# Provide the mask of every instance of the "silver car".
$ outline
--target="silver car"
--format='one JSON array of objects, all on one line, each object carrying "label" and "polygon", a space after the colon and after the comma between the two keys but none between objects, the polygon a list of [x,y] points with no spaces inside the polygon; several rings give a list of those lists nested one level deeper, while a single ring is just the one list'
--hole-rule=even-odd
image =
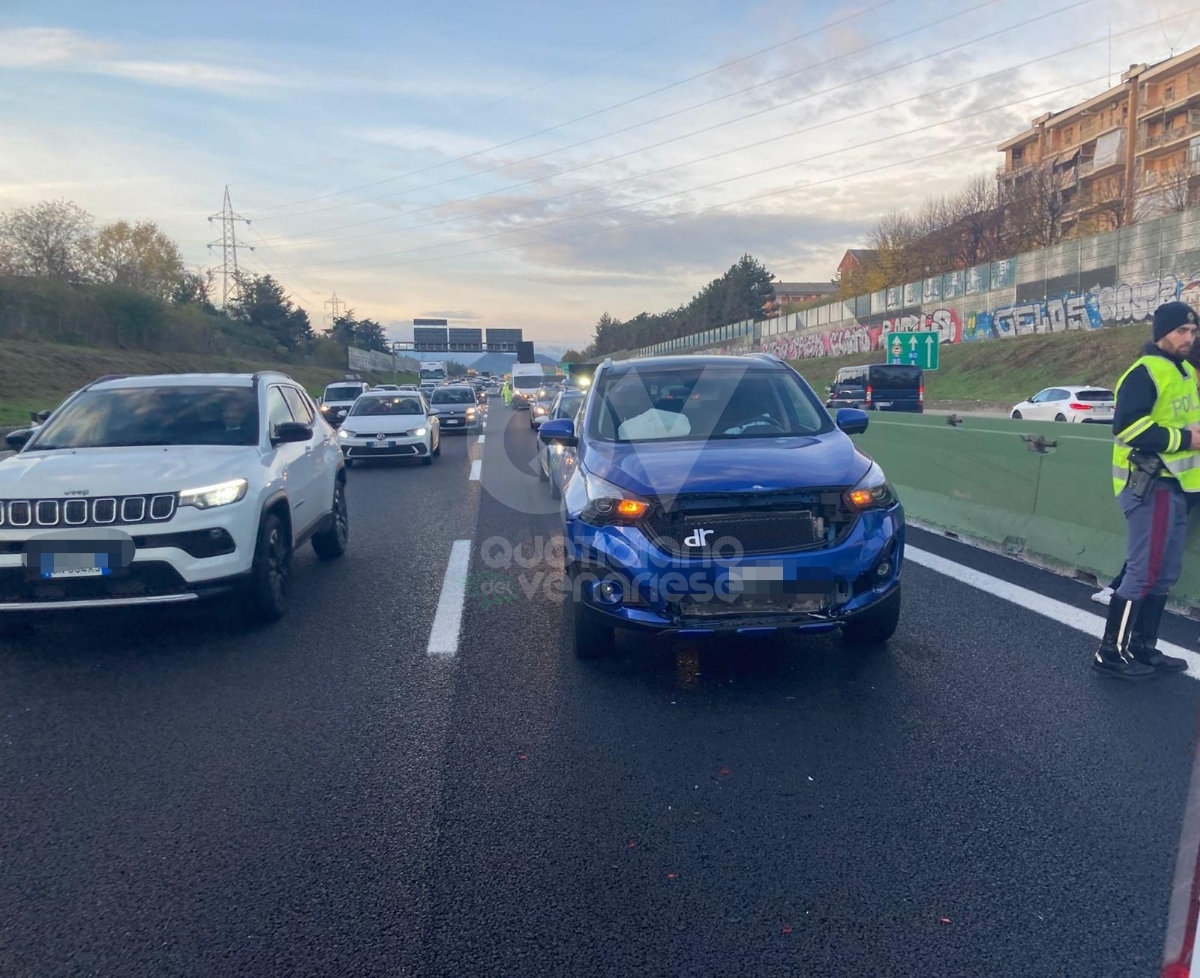
[{"label": "silver car", "polygon": [[429,397],[429,401],[432,414],[438,417],[442,434],[455,430],[480,431],[482,422],[482,411],[473,388],[466,385],[451,385],[435,389]]}]

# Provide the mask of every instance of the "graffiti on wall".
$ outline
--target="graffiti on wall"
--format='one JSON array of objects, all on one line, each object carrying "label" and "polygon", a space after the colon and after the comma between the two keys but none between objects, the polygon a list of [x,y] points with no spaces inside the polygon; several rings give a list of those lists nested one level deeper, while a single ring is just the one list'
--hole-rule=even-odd
[{"label": "graffiti on wall", "polygon": [[956,309],[940,308],[928,313],[918,313],[885,319],[882,324],[883,332],[907,332],[934,331],[939,333],[939,342],[943,344],[960,342],[962,332],[961,319]]},{"label": "graffiti on wall", "polygon": [[762,337],[759,349],[790,360],[866,353],[879,349],[883,334],[890,332],[937,331],[942,345],[1035,334],[1094,329],[1110,325],[1123,325],[1146,322],[1160,303],[1177,299],[1188,303],[1200,314],[1200,271],[1182,278],[1172,275],[1143,282],[1093,288],[1082,294],[1070,293],[1042,300],[1009,304],[963,315],[951,308],[884,318],[879,325],[851,324],[818,331]]}]

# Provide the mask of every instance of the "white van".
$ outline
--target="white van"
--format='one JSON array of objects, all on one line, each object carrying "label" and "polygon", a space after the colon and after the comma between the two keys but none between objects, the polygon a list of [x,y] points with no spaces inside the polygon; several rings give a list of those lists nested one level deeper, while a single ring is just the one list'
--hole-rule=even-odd
[{"label": "white van", "polygon": [[328,423],[335,428],[340,425],[359,396],[370,390],[370,385],[364,382],[355,380],[344,380],[327,386],[319,402],[321,414]]}]

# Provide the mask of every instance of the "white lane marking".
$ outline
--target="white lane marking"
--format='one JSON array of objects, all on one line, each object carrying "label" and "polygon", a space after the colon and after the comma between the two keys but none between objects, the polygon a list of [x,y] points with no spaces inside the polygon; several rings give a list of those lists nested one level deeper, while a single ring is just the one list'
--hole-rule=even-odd
[{"label": "white lane marking", "polygon": [[479,435],[477,444],[484,444],[485,442],[485,435],[481,434],[482,435]]},{"label": "white lane marking", "polygon": [[476,459],[472,461],[470,470],[469,479],[471,481],[480,481],[481,477],[481,473],[482,459]]},{"label": "white lane marking", "polygon": [[471,540],[455,540],[452,546],[427,649],[427,655],[452,657],[456,655],[465,600],[466,583],[470,560]]},{"label": "white lane marking", "polygon": [[[1043,596],[1035,592],[926,551],[906,545],[904,552],[905,559],[1048,618],[1098,639],[1103,636],[1106,619],[1063,602]],[[1200,680],[1200,654],[1160,639],[1157,646],[1163,653],[1184,658],[1188,664],[1187,676]]]}]

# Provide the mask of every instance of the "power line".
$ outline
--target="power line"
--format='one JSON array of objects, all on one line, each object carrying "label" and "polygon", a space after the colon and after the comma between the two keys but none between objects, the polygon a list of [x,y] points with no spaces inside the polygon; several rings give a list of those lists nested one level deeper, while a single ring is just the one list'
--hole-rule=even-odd
[{"label": "power line", "polygon": [[[993,145],[993,139],[924,156],[899,160],[876,167],[753,195],[718,204],[651,217],[644,220],[561,235],[539,238],[511,245],[456,254],[362,266],[358,270],[386,267],[390,268],[497,253],[547,243],[638,227],[746,203],[885,170],[897,166],[922,162],[951,154]],[[657,201],[790,167],[802,163],[929,130],[943,125],[1006,108],[1099,82],[1105,76],[1099,76],[1056,89],[1041,92],[1025,98],[872,140],[815,157],[785,163],[759,171],[616,207],[592,214],[581,215],[538,226],[546,227]],[[493,235],[456,242],[461,245]]]},{"label": "power line", "polygon": [[[807,31],[699,73],[575,118],[478,151],[368,184],[350,188],[337,194],[346,194],[392,182],[464,161],[544,135],[671,90],[758,57],[796,42],[816,35],[894,3],[897,0],[880,0],[874,4],[817,28]],[[278,218],[294,217],[313,212],[299,212]],[[275,209],[296,206],[298,201],[290,204],[278,205]],[[371,201],[364,201],[335,206],[351,206],[355,203],[366,203]],[[327,197],[335,194],[322,195]]]},{"label": "power line", "polygon": [[229,186],[225,185],[222,211],[207,218],[210,224],[215,220],[221,220],[221,238],[207,245],[209,250],[220,245],[222,252],[222,309],[228,305],[231,279],[236,286],[239,274],[237,253],[239,247],[254,252],[254,247],[244,244],[239,245],[236,239],[236,223],[241,222],[250,227],[250,221],[234,212],[232,206]]},{"label": "power line", "polygon": [[[685,162],[525,202],[521,204],[462,214],[423,223],[307,242],[308,246],[340,242],[381,235],[413,231],[448,224],[475,217],[483,217],[556,201],[642,179],[761,146],[842,122],[857,119],[864,115],[949,91],[967,84],[975,83],[1100,43],[1094,40],[1066,48],[1052,54],[1007,67],[977,78],[829,121],[823,122]],[[569,174],[636,155],[699,135],[704,134],[872,80],[927,60],[932,60],[1082,5],[1090,0],[1080,0],[1075,3],[909,61],[750,113],[632,150],[565,170],[551,176],[528,180],[485,193],[419,208],[400,216],[408,217],[550,181]],[[349,227],[395,219],[390,216],[341,226]],[[1123,33],[1146,29],[1140,25]],[[291,236],[263,240],[283,241]]]},{"label": "power line", "polygon": [[250,228],[253,232],[264,245],[291,274],[295,276],[309,296],[319,302],[322,301],[321,295],[300,275],[258,231],[257,228]]},{"label": "power line", "polygon": [[[602,139],[610,139],[615,136],[621,136],[625,133],[649,126],[696,110],[709,107],[719,102],[723,102],[776,83],[821,68],[866,52],[871,49],[898,41],[902,38],[925,31],[954,19],[1000,2],[1000,0],[983,0],[972,7],[962,8],[930,22],[887,37],[880,41],[875,41],[853,50],[844,54],[840,54],[822,61],[816,61],[812,64],[747,86],[743,89],[728,92],[724,95],[719,95],[702,102],[697,102],[681,109],[676,109],[663,115],[657,115],[652,119],[647,119],[632,125],[602,133],[596,136],[540,153],[539,155],[525,157],[521,160],[500,163],[496,166],[457,176],[451,176],[447,179],[392,193],[386,193],[378,197],[372,197],[365,200],[306,211],[299,211],[294,214],[284,215],[280,220],[314,214],[323,214],[327,211],[336,210],[361,204],[369,204],[398,197],[403,197],[409,194],[441,187],[487,174],[544,160],[548,156],[557,156],[561,152],[565,152],[601,142]],[[738,116],[724,122],[681,136],[665,139],[658,143],[653,143],[640,149],[631,151],[601,160],[566,169],[537,180],[529,180],[517,186],[526,186],[535,182],[543,182],[547,180],[552,180],[570,173],[575,173],[579,170],[596,166],[648,151],[698,134],[711,131],[721,127],[734,125],[747,119],[753,119],[758,115],[763,115],[788,106],[808,101],[812,98],[845,88],[850,84],[854,84],[898,70],[902,67],[906,67],[919,64],[937,56],[926,54],[875,73],[874,76],[867,76],[861,79],[855,79],[850,83],[836,85],[832,88],[806,95],[797,97],[756,112]],[[487,193],[478,194],[474,196],[427,206],[413,210],[401,215],[386,215],[382,217],[371,217],[361,221],[355,221],[345,224],[335,224],[331,227],[321,228],[315,232],[301,232],[297,235],[281,235],[269,240],[279,241],[292,236],[304,236],[308,234],[321,234],[335,230],[363,227],[367,224],[375,224],[397,220],[454,203],[462,203],[466,200],[477,200],[483,197],[487,197],[494,193],[502,193],[506,191],[491,191]],[[1038,17],[992,32],[968,43],[976,43],[990,37],[995,37],[1038,19],[1042,19],[1093,2],[1093,0],[1077,0],[1074,3]],[[957,44],[953,47],[946,50],[954,50],[967,45]],[[512,186],[504,189],[511,190]]]},{"label": "power line", "polygon": [[[702,17],[685,23],[671,30],[644,39],[638,43],[608,54],[589,62],[573,71],[548,79],[474,107],[447,119],[440,119],[437,124],[422,127],[403,134],[401,138],[410,138],[444,125],[461,120],[482,111],[586,73],[602,64],[608,64],[612,58],[618,58],[676,35],[711,20],[728,8],[721,3]],[[393,177],[346,190],[338,191],[286,203],[259,208],[252,212],[258,214],[339,196],[380,185]]]}]

